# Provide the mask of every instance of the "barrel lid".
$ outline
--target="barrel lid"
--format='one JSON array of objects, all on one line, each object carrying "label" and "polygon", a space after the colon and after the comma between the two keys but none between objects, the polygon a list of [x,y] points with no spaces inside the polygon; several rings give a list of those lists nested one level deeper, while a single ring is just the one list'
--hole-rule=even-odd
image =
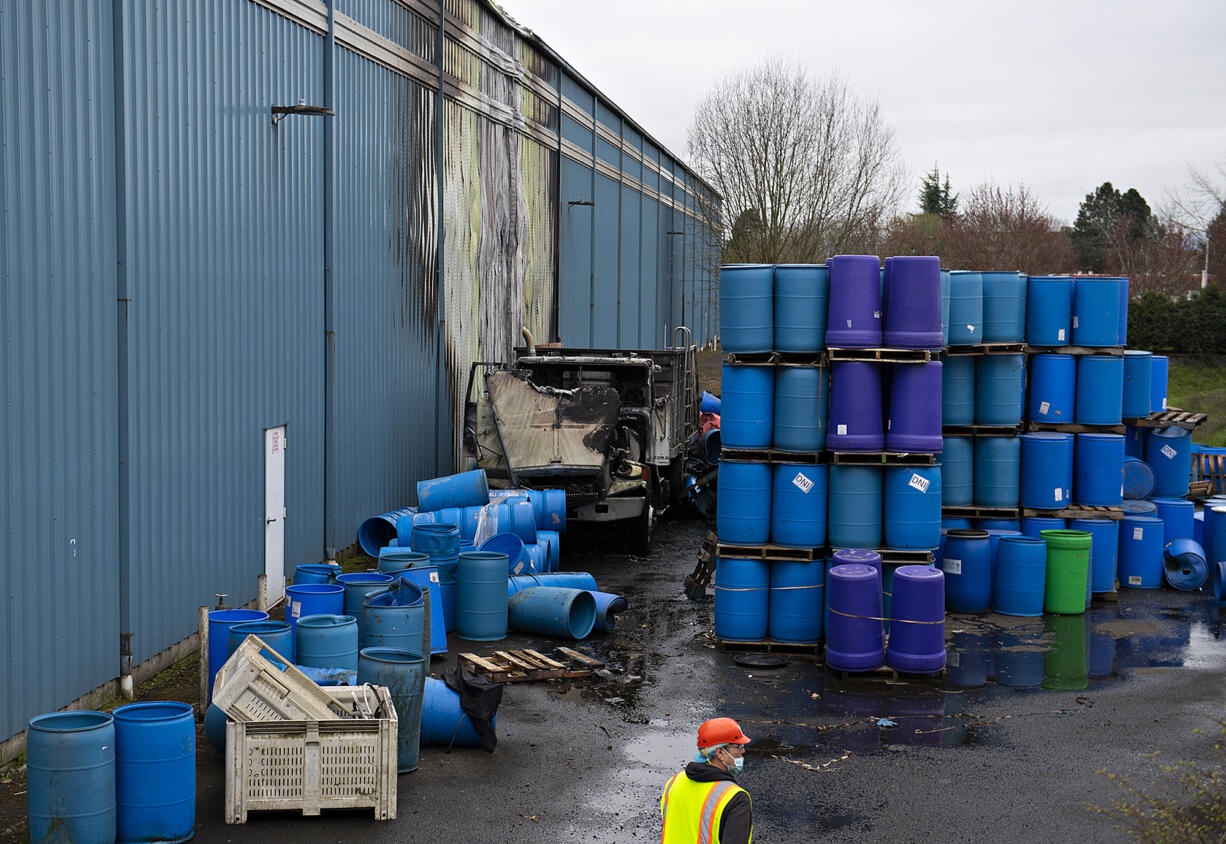
[{"label": "barrel lid", "polygon": [[881,562],[881,554],[875,551],[864,549],[843,549],[834,551],[832,558],[837,564],[854,564],[879,565]]},{"label": "barrel lid", "polygon": [[1100,433],[1079,433],[1077,435],[1078,439],[1083,439],[1106,440],[1110,441],[1117,440],[1121,441],[1124,439],[1124,435],[1120,434]]},{"label": "barrel lid", "polygon": [[1153,357],[1152,352],[1147,350],[1141,350],[1127,349],[1123,351],[1125,356],[1140,357]]},{"label": "barrel lid", "polygon": [[[1142,514],[1126,513],[1122,521],[1135,522],[1139,522],[1147,524],[1163,524],[1163,520],[1159,518]],[[1225,513],[1226,508],[1222,508]]]},{"label": "barrel lid", "polygon": [[1035,440],[1046,440],[1066,442],[1072,442],[1073,435],[1069,433],[1045,431],[1039,431],[1037,432],[1032,432],[1020,435],[1020,439]]}]

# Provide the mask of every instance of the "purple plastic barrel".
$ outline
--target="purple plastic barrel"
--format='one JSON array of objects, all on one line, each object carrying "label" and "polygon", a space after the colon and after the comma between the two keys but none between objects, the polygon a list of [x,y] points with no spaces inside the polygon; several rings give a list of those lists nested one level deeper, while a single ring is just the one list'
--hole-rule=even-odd
[{"label": "purple plastic barrel", "polygon": [[829,259],[827,264],[830,274],[826,345],[832,347],[870,348],[882,346],[881,301],[881,262],[877,256],[854,255],[840,255]]},{"label": "purple plastic barrel", "polygon": [[890,402],[889,423],[885,439],[886,449],[890,451],[935,453],[942,451],[942,363],[935,361],[922,364],[899,364],[894,366]]},{"label": "purple plastic barrel", "polygon": [[827,665],[838,670],[857,671],[872,670],[882,665],[885,659],[884,638],[882,622],[882,583],[880,570],[871,566],[858,564],[839,564],[830,569],[827,578],[828,621],[826,655]]},{"label": "purple plastic barrel", "polygon": [[895,570],[893,577],[890,636],[886,656],[887,664],[896,670],[915,673],[927,673],[939,671],[945,667],[946,659],[945,641],[944,576],[940,569],[919,565],[904,565]]},{"label": "purple plastic barrel", "polygon": [[883,431],[879,364],[859,361],[835,362],[831,368],[831,387],[829,409],[829,421],[826,439],[826,448],[831,451],[872,452],[884,450],[885,440]]},{"label": "purple plastic barrel", "polygon": [[900,256],[889,259],[890,269],[885,278],[885,323],[883,337],[885,346],[904,348],[935,349],[942,347],[941,309],[940,258],[928,256]]}]

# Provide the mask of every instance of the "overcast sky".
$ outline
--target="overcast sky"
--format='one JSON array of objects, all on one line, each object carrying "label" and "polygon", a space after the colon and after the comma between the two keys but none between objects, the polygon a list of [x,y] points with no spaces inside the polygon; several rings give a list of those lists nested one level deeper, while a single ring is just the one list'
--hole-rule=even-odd
[{"label": "overcast sky", "polygon": [[820,77],[837,72],[858,94],[878,98],[897,133],[901,152],[915,185],[908,205],[913,207],[920,177],[937,163],[960,192],[986,180],[1003,185],[1025,183],[1056,217],[1070,223],[1083,196],[1105,180],[1122,189],[1135,186],[1155,209],[1166,204],[1166,192],[1184,187],[1188,165],[1204,170],[1226,160],[1226,0],[963,2],[956,0],[863,0],[841,3],[770,0],[626,0],[598,3],[569,0],[497,0],[511,16],[537,34],[671,151],[684,157],[687,127],[698,99],[718,78],[774,55],[801,61]]}]

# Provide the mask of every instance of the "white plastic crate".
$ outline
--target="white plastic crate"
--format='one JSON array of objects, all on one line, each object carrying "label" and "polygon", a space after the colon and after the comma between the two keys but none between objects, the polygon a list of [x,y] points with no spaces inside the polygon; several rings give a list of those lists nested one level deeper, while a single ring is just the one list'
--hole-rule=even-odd
[{"label": "white plastic crate", "polygon": [[274,663],[260,652],[265,649],[274,652],[259,637],[252,634],[245,639],[218,672],[215,681],[212,701],[234,721],[327,720],[344,716],[344,710],[315,683],[294,665],[280,660]]},{"label": "white plastic crate", "polygon": [[397,780],[397,716],[388,689],[378,686],[332,687],[323,690],[335,704],[353,712],[373,712],[373,717],[320,720],[245,722],[231,720],[227,722],[225,819],[227,823],[246,823],[248,811],[275,810],[300,810],[304,815],[315,816],[325,809],[372,808],[377,821],[396,818]]}]

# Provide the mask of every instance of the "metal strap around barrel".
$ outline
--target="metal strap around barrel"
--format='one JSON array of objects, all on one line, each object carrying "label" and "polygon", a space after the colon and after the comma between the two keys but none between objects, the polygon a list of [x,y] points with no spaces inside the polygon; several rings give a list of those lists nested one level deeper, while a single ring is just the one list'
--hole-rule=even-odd
[{"label": "metal strap around barrel", "polygon": [[716,585],[715,590],[734,591],[761,591],[769,587],[727,587]]},{"label": "metal strap around barrel", "polygon": [[798,590],[801,589],[820,589],[824,588],[824,584],[815,584],[817,585],[801,586],[796,586],[770,587],[770,591]]},{"label": "metal strap around barrel", "polygon": [[935,621],[927,621],[904,619],[895,619],[858,615],[845,613],[831,607],[827,607],[828,611],[845,617],[869,620],[874,620],[886,622],[897,623],[934,624],[945,624],[945,618]]}]

